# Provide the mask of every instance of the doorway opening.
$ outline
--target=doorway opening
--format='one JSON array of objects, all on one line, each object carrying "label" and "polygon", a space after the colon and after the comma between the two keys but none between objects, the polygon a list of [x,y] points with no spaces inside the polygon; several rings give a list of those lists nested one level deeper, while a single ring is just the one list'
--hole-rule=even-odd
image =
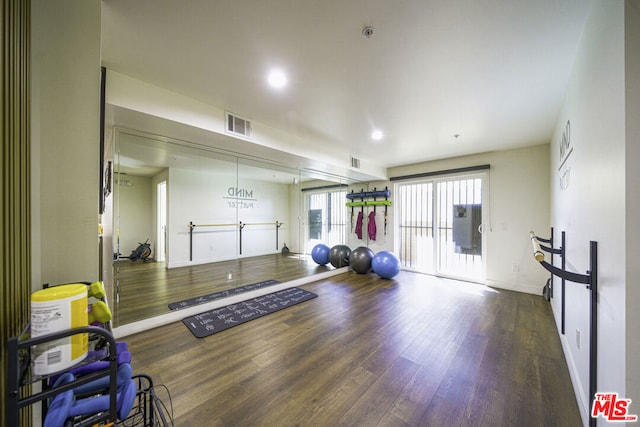
[{"label": "doorway opening", "polygon": [[305,253],[310,253],[312,248],[319,243],[323,243],[331,247],[338,244],[343,244],[346,240],[348,227],[346,215],[345,200],[347,194],[345,190],[340,190],[336,191],[329,191],[308,193],[306,197],[305,206],[305,210],[308,217],[308,228],[305,233],[306,237]]},{"label": "doorway opening", "polygon": [[166,240],[167,238],[167,223],[166,219],[167,215],[167,184],[165,180],[157,184],[157,233],[156,262],[166,262],[167,244]]}]

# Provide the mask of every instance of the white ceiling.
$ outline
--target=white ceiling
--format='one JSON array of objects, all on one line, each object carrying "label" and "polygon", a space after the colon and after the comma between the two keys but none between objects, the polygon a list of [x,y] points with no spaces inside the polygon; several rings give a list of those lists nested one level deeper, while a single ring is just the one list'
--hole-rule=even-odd
[{"label": "white ceiling", "polygon": [[[289,133],[329,152],[347,148],[354,157],[385,167],[494,150],[548,143],[553,133],[590,3],[586,0],[336,0],[311,1],[295,0],[103,0],[102,51],[103,65],[112,70],[182,94]],[[279,67],[288,74],[289,84],[279,92],[268,87],[265,76],[271,67]],[[383,141],[372,141],[369,134],[377,127],[385,133]],[[366,25],[375,29],[368,39],[361,32]]]}]

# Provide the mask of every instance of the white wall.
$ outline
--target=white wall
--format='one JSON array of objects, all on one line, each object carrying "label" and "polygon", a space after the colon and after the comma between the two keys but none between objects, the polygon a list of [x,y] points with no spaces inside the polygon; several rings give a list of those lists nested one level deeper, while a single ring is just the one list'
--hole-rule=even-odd
[{"label": "white wall", "polygon": [[[289,185],[242,179],[239,184],[236,175],[225,176],[190,170],[171,168],[169,172],[169,216],[168,220],[169,234],[169,268],[193,264],[198,264],[278,252],[284,242],[289,242],[289,230],[292,225],[289,219]],[[241,221],[248,224],[263,223],[275,223],[276,220],[285,223],[278,231],[279,248],[276,248],[276,237],[275,224],[257,225],[246,225],[242,232],[242,254],[240,254],[238,227],[234,225],[210,227],[195,227],[193,235],[193,261],[189,262],[189,223],[200,224],[237,224]],[[236,187],[250,192],[252,199],[239,204],[233,198]]]},{"label": "white wall", "polygon": [[32,80],[31,108],[32,114],[32,191],[33,287],[38,290],[44,282],[54,284],[82,280],[96,280],[98,276],[99,142],[100,33],[101,2],[97,0],[67,0],[63,1],[33,0],[31,8]]},{"label": "white wall", "polygon": [[[120,255],[127,256],[148,238],[153,248],[156,238],[155,228],[156,208],[153,202],[156,189],[151,178],[131,175],[122,175],[121,183],[116,190],[119,196],[116,207],[118,214]],[[155,251],[150,257],[155,258]]]},{"label": "white wall", "polygon": [[[640,335],[636,327],[640,324],[640,287],[636,285],[637,279],[640,275],[640,263],[638,259],[640,252],[640,199],[638,192],[638,185],[640,181],[640,120],[636,120],[640,115],[640,5],[634,1],[625,1],[625,48],[626,130],[625,164],[626,182],[625,200],[626,204],[626,277],[633,280],[627,280],[626,293],[626,335],[625,339],[626,349],[626,360],[636,360],[640,351]],[[629,363],[626,367],[626,397],[633,399],[635,413],[639,413],[640,393],[640,363]]]},{"label": "white wall", "polygon": [[[99,276],[98,241],[99,199],[99,115],[101,2],[97,0],[67,0],[63,1],[31,0],[31,191],[32,287],[34,291],[42,288],[43,283],[55,284],[97,280]],[[34,404],[33,409],[33,426],[41,425],[40,404]]]},{"label": "white wall", "polygon": [[389,169],[389,176],[394,177],[466,167],[490,164],[488,194],[489,202],[487,214],[488,227],[485,228],[486,250],[486,283],[494,287],[536,294],[540,294],[549,274],[533,258],[529,234],[532,230],[542,237],[548,237],[550,229],[549,209],[549,145],[539,145],[521,149],[498,151],[398,167]]},{"label": "white wall", "polygon": [[[589,269],[589,240],[598,241],[598,365],[597,392],[617,392],[624,397],[639,399],[637,383],[638,315],[629,311],[638,311],[638,293],[634,283],[638,273],[638,227],[627,222],[631,210],[638,212],[637,178],[629,167],[637,168],[638,154],[638,127],[626,129],[626,124],[638,116],[638,104],[625,106],[625,2],[594,1],[585,29],[551,147],[552,222],[558,231],[566,230],[567,240],[566,246],[568,269],[581,273]],[[589,293],[583,285],[567,283],[566,306],[566,333],[561,338],[584,423],[588,423],[589,403]],[[627,58],[637,65],[640,52],[627,50]],[[560,298],[554,300],[553,309],[559,327]],[[627,368],[635,378],[635,384],[627,389]],[[560,156],[564,132],[565,147],[572,150],[570,155]],[[627,2],[627,6],[635,10],[634,27],[639,25],[637,6]],[[638,73],[631,77],[637,89]],[[581,345],[578,347],[577,330],[581,333]],[[636,403],[631,409],[640,412]],[[565,131],[570,120],[570,132]],[[633,223],[638,216],[632,216]]]},{"label": "white wall", "polygon": [[[118,218],[120,254],[127,257],[139,244],[148,238],[152,248],[152,258],[156,258],[157,242],[157,183],[167,181],[168,268],[219,261],[279,252],[285,242],[291,250],[299,245],[290,239],[297,237],[297,213],[294,223],[289,220],[294,208],[290,207],[291,185],[271,183],[264,181],[241,179],[237,176],[174,168],[170,168],[151,178],[127,174],[122,176],[122,185],[117,186],[118,196],[115,208]],[[188,225],[191,221],[195,224],[232,224],[224,227],[195,227],[193,235],[193,261],[189,262],[189,230]],[[249,191],[254,199],[239,205],[230,195],[237,187]],[[242,232],[242,254],[240,254],[238,222],[247,223]],[[275,220],[285,224],[279,226],[276,246]],[[297,208],[297,200],[293,206]],[[270,223],[260,225],[254,223]],[[292,229],[296,232],[290,235]]]}]

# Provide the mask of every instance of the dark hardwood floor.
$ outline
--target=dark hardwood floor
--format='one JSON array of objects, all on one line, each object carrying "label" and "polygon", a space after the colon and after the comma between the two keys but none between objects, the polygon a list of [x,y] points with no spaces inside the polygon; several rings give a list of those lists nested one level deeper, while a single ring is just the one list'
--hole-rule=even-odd
[{"label": "dark hardwood floor", "polygon": [[[114,327],[164,314],[169,312],[168,304],[186,299],[271,279],[285,282],[334,269],[331,265],[319,266],[308,257],[292,254],[284,255],[279,253],[227,261],[168,269],[164,263],[121,260],[119,264],[120,294],[118,303],[116,298],[111,298],[114,317]],[[228,280],[227,275],[231,271],[233,280]]]},{"label": "dark hardwood floor", "polygon": [[[549,304],[541,297],[448,280],[403,271],[393,280],[380,279],[375,275],[361,275],[350,272],[302,286],[319,297],[202,339],[196,339],[180,321],[124,338],[132,351],[134,373],[151,374],[156,385],[165,384],[171,392],[176,426],[555,426],[570,427],[582,424]],[[167,405],[168,397],[158,390]]]}]

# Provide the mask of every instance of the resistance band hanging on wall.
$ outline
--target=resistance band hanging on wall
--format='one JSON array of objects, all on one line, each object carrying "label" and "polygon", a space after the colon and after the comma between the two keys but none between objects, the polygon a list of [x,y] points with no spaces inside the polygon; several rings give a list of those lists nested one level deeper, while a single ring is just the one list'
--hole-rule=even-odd
[{"label": "resistance band hanging on wall", "polygon": [[375,221],[375,207],[374,205],[374,210],[369,213],[368,218],[368,234],[369,240],[374,240],[375,242],[376,238],[377,229]]},{"label": "resistance band hanging on wall", "polygon": [[354,231],[358,238],[361,240],[362,238],[363,219],[364,215],[363,210],[362,210],[358,212],[358,214]]}]

